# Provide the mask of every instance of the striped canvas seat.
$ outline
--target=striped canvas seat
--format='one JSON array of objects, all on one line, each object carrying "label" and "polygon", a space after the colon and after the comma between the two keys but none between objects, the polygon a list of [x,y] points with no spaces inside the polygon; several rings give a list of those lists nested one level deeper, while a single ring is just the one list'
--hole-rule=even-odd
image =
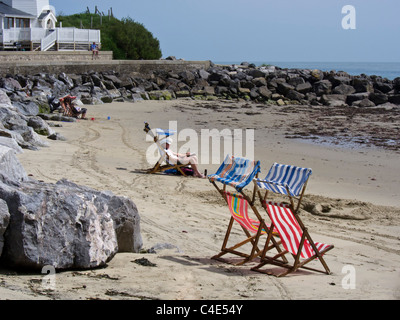
[{"label": "striped canvas seat", "polygon": [[208,176],[209,181],[213,182],[217,181],[225,185],[233,186],[239,192],[253,180],[260,171],[260,161],[253,161],[245,158],[239,157],[230,156],[228,155],[222,164],[218,169],[216,173]]},{"label": "striped canvas seat", "polygon": [[[248,202],[242,196],[238,195],[234,195],[228,192],[227,191],[226,197],[229,209],[234,220],[238,222],[241,226],[253,233],[257,233],[260,223],[261,222],[250,218],[248,212]],[[264,234],[267,232],[265,230],[261,230],[261,233]]]},{"label": "striped canvas seat", "polygon": [[312,170],[308,168],[303,168],[290,165],[286,165],[274,163],[270,169],[267,175],[264,179],[256,179],[257,185],[261,188],[277,193],[293,196],[299,196],[304,186],[312,172]]},{"label": "striped canvas seat", "polygon": [[[276,229],[280,235],[283,245],[286,250],[296,256],[300,248],[301,249],[300,254],[301,258],[306,259],[310,258],[316,255],[316,253],[312,247],[308,239],[304,239],[304,244],[300,247],[301,242],[303,235],[303,231],[288,204],[279,204],[271,202],[266,202],[266,206],[270,217]],[[319,252],[325,251],[330,245],[315,242],[315,246]]]},{"label": "striped canvas seat", "polygon": [[[263,204],[271,220],[271,225],[279,234],[282,244],[286,251],[272,258],[265,257],[265,253],[261,258],[262,262],[257,266],[251,269],[255,271],[266,272],[260,269],[267,264],[275,264],[289,269],[277,276],[282,276],[295,271],[299,268],[303,268],[315,271],[324,272],[330,275],[330,271],[322,256],[334,247],[333,245],[329,245],[313,241],[307,230],[304,226],[298,215],[294,214],[289,204],[276,203],[268,201],[264,201]],[[295,261],[293,265],[279,263],[276,258],[288,253],[291,253]],[[323,271],[305,267],[306,264],[316,259],[317,258],[321,262],[325,270]],[[300,258],[305,259],[300,262]]]},{"label": "striped canvas seat", "polygon": [[[220,252],[211,258],[218,260],[231,263],[229,260],[220,258],[226,254],[231,254],[240,257],[240,261],[234,261],[237,266],[253,260],[255,258],[261,255],[263,251],[262,248],[258,248],[259,239],[262,235],[266,235],[269,231],[269,227],[258,213],[256,209],[249,203],[249,198],[242,194],[234,194],[227,192],[222,192],[227,203],[231,216],[230,220]],[[231,230],[236,221],[239,224],[244,233],[240,235],[235,234],[235,235],[231,237]],[[278,243],[273,238],[271,248],[278,246]],[[249,216],[249,209],[252,209],[254,214],[254,219]],[[230,244],[229,242],[234,242]]]}]

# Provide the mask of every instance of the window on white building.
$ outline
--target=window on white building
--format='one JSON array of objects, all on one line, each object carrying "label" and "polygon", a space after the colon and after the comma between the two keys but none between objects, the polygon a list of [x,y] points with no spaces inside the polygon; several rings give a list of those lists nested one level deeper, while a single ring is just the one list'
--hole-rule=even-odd
[{"label": "window on white building", "polygon": [[30,21],[29,19],[21,18],[16,18],[16,28],[29,28],[30,26]]},{"label": "window on white building", "polygon": [[9,29],[14,27],[14,18],[6,17],[4,19],[4,29]]}]

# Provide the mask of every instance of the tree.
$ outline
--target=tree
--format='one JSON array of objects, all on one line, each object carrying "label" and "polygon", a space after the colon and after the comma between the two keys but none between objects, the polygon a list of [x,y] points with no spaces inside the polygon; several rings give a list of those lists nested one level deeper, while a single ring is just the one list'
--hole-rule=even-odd
[{"label": "tree", "polygon": [[149,31],[141,24],[134,21],[130,18],[124,18],[121,20],[111,17],[106,16],[100,17],[99,15],[86,13],[67,16],[58,16],[57,19],[61,22],[64,27],[88,28],[99,29],[101,32],[101,44],[102,50],[112,51],[114,59],[127,60],[134,60],[143,59],[145,60],[160,59],[162,55],[158,39],[154,38],[153,34]]}]

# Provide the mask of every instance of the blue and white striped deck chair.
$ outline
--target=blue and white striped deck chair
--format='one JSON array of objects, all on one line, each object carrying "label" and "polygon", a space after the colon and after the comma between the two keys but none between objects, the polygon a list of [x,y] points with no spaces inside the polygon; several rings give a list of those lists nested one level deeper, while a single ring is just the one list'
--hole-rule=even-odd
[{"label": "blue and white striped deck chair", "polygon": [[[254,183],[261,189],[267,190],[264,197],[264,201],[269,191],[279,194],[287,195],[289,197],[293,210],[297,213],[309,178],[313,171],[309,168],[304,168],[291,165],[287,165],[276,163],[274,163],[264,179],[254,179]],[[297,198],[297,205],[295,208],[293,198]]]},{"label": "blue and white striped deck chair", "polygon": [[245,158],[227,155],[224,161],[218,169],[215,174],[208,175],[209,181],[215,185],[216,180],[224,185],[224,190],[227,185],[235,188],[239,193],[257,176],[260,171],[260,161],[256,161]]},{"label": "blue and white striped deck chair", "polygon": [[[258,246],[259,239],[262,235],[266,235],[268,231],[268,227],[263,218],[258,211],[254,204],[256,188],[254,186],[252,197],[244,193],[244,188],[253,181],[254,178],[257,178],[260,171],[260,161],[255,161],[241,157],[227,156],[224,161],[218,169],[216,173],[208,176],[209,180],[224,198],[230,208],[231,216],[220,253],[211,258],[222,261],[230,262],[221,258],[224,255],[228,253],[235,255],[240,256],[241,260],[235,264],[239,265],[252,260],[260,255],[262,251]],[[246,236],[232,246],[227,245],[231,240],[231,231],[235,221],[239,223]],[[267,249],[275,248],[280,252],[279,244],[271,235],[272,245]],[[240,214],[251,222],[246,226],[238,221]],[[235,188],[237,194],[232,194],[226,191],[227,186]],[[237,249],[241,247],[246,244],[250,245],[249,252]],[[216,182],[222,183],[223,187],[222,189],[218,186]],[[253,213],[247,211],[251,209]]]}]

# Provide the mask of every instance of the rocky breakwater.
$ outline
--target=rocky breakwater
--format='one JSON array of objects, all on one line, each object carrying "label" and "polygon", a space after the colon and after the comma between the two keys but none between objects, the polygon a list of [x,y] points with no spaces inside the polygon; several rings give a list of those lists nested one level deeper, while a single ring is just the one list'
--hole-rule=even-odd
[{"label": "rocky breakwater", "polygon": [[62,179],[54,184],[38,181],[28,176],[15,155],[25,149],[36,150],[47,146],[45,140],[41,139],[39,134],[51,137],[55,133],[43,118],[37,116],[40,106],[33,102],[23,103],[24,107],[11,103],[6,90],[0,90],[0,263],[9,267],[35,269],[51,266],[59,270],[70,269],[85,269],[103,266],[114,257],[117,252],[138,252],[142,245],[140,229],[140,217],[136,206],[129,198],[115,195],[108,191],[99,191]]},{"label": "rocky breakwater", "polygon": [[135,74],[119,74],[112,71],[106,72],[90,72],[82,74],[39,74],[30,76],[14,75],[0,79],[0,87],[8,96],[13,103],[23,114],[30,113],[32,109],[39,107],[41,113],[48,109],[46,96],[50,95],[58,97],[70,94],[76,96],[85,104],[101,104],[115,101],[166,100],[181,98],[203,99],[207,100],[218,99],[242,99],[262,103],[278,105],[324,105],[332,107],[338,106],[371,107],[388,103],[400,105],[400,77],[393,80],[389,80],[380,76],[350,75],[345,72],[339,71],[324,72],[320,70],[296,69],[283,69],[273,66],[265,66],[259,67],[246,63],[239,65],[223,66],[212,64],[209,69],[187,70],[182,72],[154,70],[152,74],[146,76]]}]

